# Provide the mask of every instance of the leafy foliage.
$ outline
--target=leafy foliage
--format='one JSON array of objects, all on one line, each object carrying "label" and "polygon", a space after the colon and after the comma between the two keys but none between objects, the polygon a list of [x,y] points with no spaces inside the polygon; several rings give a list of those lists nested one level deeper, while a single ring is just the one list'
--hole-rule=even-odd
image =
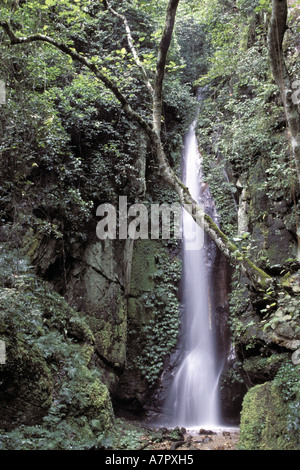
[{"label": "leafy foliage", "polygon": [[[249,179],[258,161],[263,162],[266,175],[262,182],[263,188],[256,189],[268,197],[270,205],[281,198],[294,201],[297,183],[294,165],[286,142],[285,123],[277,88],[274,84],[270,73],[267,44],[268,16],[264,8],[263,2],[253,1],[236,2],[236,8],[217,1],[205,5],[203,11],[208,11],[204,23],[208,31],[207,43],[209,48],[209,58],[207,62],[207,72],[200,75],[197,83],[203,90],[202,104],[198,126],[199,143],[203,151],[205,175],[218,208],[221,228],[228,234],[234,237],[237,229],[237,209],[239,202],[239,194],[235,184],[241,177],[245,180]],[[297,221],[297,209],[294,203],[293,221]],[[259,208],[255,207],[254,217],[260,215]],[[260,5],[259,12],[255,9]],[[287,217],[286,222],[291,227]]]},{"label": "leafy foliage", "polygon": [[299,368],[290,363],[285,363],[279,370],[275,378],[274,383],[279,387],[284,401],[288,403],[288,408],[289,410],[287,420],[287,434],[286,438],[288,441],[294,438],[300,447],[299,436],[300,423],[299,402],[300,397],[299,376]]},{"label": "leafy foliage", "polygon": [[[10,287],[1,287],[1,316],[0,329],[1,339],[7,343],[7,363],[1,366],[2,404],[8,399],[7,410],[10,421],[4,426],[9,432],[2,431],[0,440],[2,449],[86,449],[93,445],[101,446],[107,432],[113,433],[113,413],[108,391],[101,381],[101,375],[90,363],[93,352],[94,337],[82,315],[71,308],[65,300],[38,279],[24,261],[14,252],[13,257],[2,250],[1,280],[3,284]],[[37,413],[40,398],[43,398],[43,414]],[[23,400],[28,400],[28,405],[21,405]],[[34,402],[33,410],[29,405]]]}]

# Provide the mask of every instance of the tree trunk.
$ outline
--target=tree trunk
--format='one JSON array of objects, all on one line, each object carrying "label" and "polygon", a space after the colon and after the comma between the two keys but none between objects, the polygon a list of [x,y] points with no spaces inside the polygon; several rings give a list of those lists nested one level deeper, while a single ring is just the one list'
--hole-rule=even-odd
[{"label": "tree trunk", "polygon": [[289,137],[299,183],[300,183],[300,116],[297,103],[294,102],[293,98],[292,81],[289,75],[284,58],[282,47],[284,37],[287,27],[287,15],[288,9],[287,4],[287,0],[272,0],[272,13],[268,38],[268,43],[270,63],[274,79],[280,91],[283,102],[286,118],[290,133]]},{"label": "tree trunk", "polygon": [[[253,288],[258,291],[265,290],[272,282],[272,277],[253,264],[226,236],[213,221],[195,201],[192,197],[188,189],[178,177],[170,166],[160,137],[162,106],[162,89],[167,55],[171,41],[179,0],[169,0],[164,31],[160,42],[158,55],[155,81],[153,91],[153,121],[152,126],[136,111],[130,106],[126,98],[115,83],[104,74],[98,66],[93,63],[87,58],[65,44],[61,43],[50,37],[40,34],[36,34],[26,37],[16,36],[8,22],[0,22],[0,26],[4,29],[12,44],[24,44],[38,41],[47,42],[90,69],[114,95],[122,106],[123,111],[143,129],[155,151],[161,176],[169,186],[173,188],[179,196],[180,202],[195,220],[212,239],[221,251],[233,265],[239,267],[251,282]],[[126,27],[127,37],[131,39],[128,23],[124,22]],[[109,8],[108,1],[105,6]],[[130,47],[134,46],[131,42]]]},{"label": "tree trunk", "polygon": [[153,107],[153,127],[155,131],[159,136],[161,128],[162,111],[163,95],[163,83],[167,56],[171,41],[175,22],[176,13],[179,2],[179,0],[170,0],[167,9],[165,24],[165,27],[161,39],[158,52],[157,61],[155,80],[154,86]]}]

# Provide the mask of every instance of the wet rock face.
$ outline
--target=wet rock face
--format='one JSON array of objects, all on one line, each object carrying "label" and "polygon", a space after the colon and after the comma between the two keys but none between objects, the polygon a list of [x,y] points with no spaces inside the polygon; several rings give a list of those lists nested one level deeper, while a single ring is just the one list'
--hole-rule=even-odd
[{"label": "wet rock face", "polygon": [[209,243],[209,249],[213,254],[210,268],[212,300],[213,315],[216,331],[215,346],[217,350],[218,363],[223,367],[220,379],[220,402],[222,419],[227,423],[232,424],[238,423],[241,408],[242,398],[245,392],[245,386],[233,378],[238,375],[237,359],[231,346],[229,323],[229,297],[232,272],[231,268],[224,256]]},{"label": "wet rock face", "polygon": [[[271,265],[277,265],[285,262],[289,255],[291,253],[295,252],[295,239],[293,235],[288,231],[284,221],[276,217],[269,216],[266,226],[267,230],[266,243],[266,251]],[[280,247],[280,250],[277,248]]]},{"label": "wet rock face", "polygon": [[87,321],[93,332],[95,339],[95,351],[102,366],[112,373],[117,375],[124,369],[126,353],[127,320],[126,301],[124,297],[124,282],[122,251],[107,240],[104,244],[99,241],[88,246],[80,259],[76,260],[72,269],[69,274],[67,283],[65,296],[68,301],[86,314]]},{"label": "wet rock face", "polygon": [[85,246],[70,251],[64,262],[60,257],[61,249],[59,240],[46,240],[38,237],[29,243],[27,252],[39,275],[48,280],[55,286],[56,290],[62,293],[70,305],[85,313],[87,321],[93,333],[95,341],[95,359],[98,365],[103,371],[103,379],[111,391],[117,386],[118,377],[124,369],[126,358],[127,324],[127,300],[124,294],[127,287],[128,277],[125,267],[131,260],[132,253],[124,248],[124,242],[107,240],[101,241],[96,238]]},{"label": "wet rock face", "polygon": [[210,279],[212,296],[211,297],[211,304],[213,312],[217,338],[216,339],[216,348],[217,348],[220,361],[224,361],[230,353],[230,332],[228,324],[229,312],[229,302],[228,298],[230,289],[232,271],[229,264],[222,253],[217,250],[215,253],[210,271]]},{"label": "wet rock face", "polygon": [[177,257],[177,247],[172,253],[157,240],[137,240],[134,244],[132,260],[130,287],[127,298],[127,317],[128,325],[127,348],[127,359],[125,371],[120,377],[119,387],[114,396],[114,401],[121,410],[139,413],[147,412],[151,409],[153,396],[159,387],[159,394],[161,393],[159,377],[164,374],[166,363],[176,343],[178,329],[176,325],[178,312],[177,285],[181,264]]},{"label": "wet rock face", "polygon": [[[234,339],[237,370],[228,368],[223,378],[227,382],[232,382],[233,386],[244,383],[240,390],[239,403],[249,387],[273,380],[282,364],[287,360],[292,361],[292,357],[296,360],[296,352],[299,348],[300,321],[299,300],[300,283],[299,278],[299,266],[296,261],[297,253],[297,239],[294,215],[294,205],[290,190],[276,191],[276,187],[267,190],[268,169],[270,164],[267,154],[260,157],[243,178],[237,185],[241,192],[241,198],[239,202],[238,224],[242,232],[246,230],[249,234],[248,252],[251,260],[276,279],[276,292],[270,290],[262,295],[254,290],[243,276],[236,273],[230,303],[230,320]],[[235,375],[236,381],[231,380]]]},{"label": "wet rock face", "polygon": [[[159,269],[160,263],[165,264],[169,268],[172,263],[171,258],[176,266],[178,261],[175,253],[169,260],[169,252],[157,240],[138,240],[134,242],[127,240],[102,241],[94,239],[89,244],[71,252],[64,276],[58,268],[59,261],[56,257],[57,250],[50,245],[47,257],[42,254],[47,251],[43,241],[37,240],[31,247],[30,255],[45,278],[51,273],[51,281],[58,291],[62,292],[70,305],[83,312],[94,337],[95,345],[94,361],[101,372],[103,381],[108,388],[116,406],[131,411],[139,412],[147,408],[153,389],[146,376],[153,373],[158,374],[158,368],[162,367],[164,356],[169,350],[155,356],[155,368],[148,372],[149,365],[144,353],[145,346],[149,348],[149,338],[157,321],[157,316],[162,316],[165,307],[157,305],[153,300],[158,282],[162,283],[167,282],[169,287],[161,287],[163,299],[156,295],[156,301],[168,307],[169,299],[168,289],[175,289],[173,281],[168,276],[164,282],[164,268]],[[173,335],[176,341],[177,330]],[[175,298],[171,300],[175,305]]]},{"label": "wet rock face", "polygon": [[294,206],[290,190],[285,194],[276,192],[275,190],[267,194],[265,185],[269,164],[268,157],[261,157],[257,162],[250,170],[244,185],[247,192],[247,206],[245,215],[248,221],[248,230],[255,241],[255,258],[263,257],[260,262],[264,264],[263,269],[266,265],[271,266],[284,264],[288,258],[296,258],[297,254],[297,237],[294,216]]}]

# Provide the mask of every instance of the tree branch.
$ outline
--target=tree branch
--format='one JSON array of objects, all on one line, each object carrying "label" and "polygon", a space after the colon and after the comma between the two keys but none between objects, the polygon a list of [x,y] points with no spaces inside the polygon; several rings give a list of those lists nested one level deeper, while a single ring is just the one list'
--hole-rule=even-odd
[{"label": "tree branch", "polygon": [[19,37],[15,35],[9,23],[1,21],[0,25],[8,36],[12,45],[23,44],[35,42],[44,42],[50,44],[69,56],[74,60],[79,62],[91,70],[96,77],[111,91],[122,106],[123,110],[141,126],[146,132],[151,134],[151,126],[135,111],[131,107],[127,99],[111,79],[102,72],[97,65],[90,61],[84,56],[80,54],[74,49],[62,43],[61,43],[50,37],[39,33],[28,36]]},{"label": "tree branch", "polygon": [[146,71],[141,62],[137,53],[132,36],[130,27],[128,22],[126,16],[119,13],[111,7],[108,1],[106,1],[105,4],[106,9],[112,13],[115,16],[122,20],[126,32],[128,45],[132,54],[136,64],[140,69],[142,73],[143,79],[146,85],[152,96],[153,96],[154,91]]}]

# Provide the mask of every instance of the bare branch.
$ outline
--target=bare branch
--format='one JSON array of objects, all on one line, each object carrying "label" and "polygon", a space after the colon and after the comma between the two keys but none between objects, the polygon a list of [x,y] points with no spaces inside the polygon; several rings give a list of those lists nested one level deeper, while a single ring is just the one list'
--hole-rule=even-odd
[{"label": "bare branch", "polygon": [[109,11],[115,16],[122,20],[124,24],[125,29],[127,37],[127,41],[131,52],[135,61],[136,64],[140,69],[142,73],[143,79],[147,87],[151,94],[152,96],[154,92],[154,91],[146,71],[141,62],[137,53],[132,36],[130,27],[128,22],[126,16],[119,13],[111,7],[107,0],[105,5],[108,11]]}]

